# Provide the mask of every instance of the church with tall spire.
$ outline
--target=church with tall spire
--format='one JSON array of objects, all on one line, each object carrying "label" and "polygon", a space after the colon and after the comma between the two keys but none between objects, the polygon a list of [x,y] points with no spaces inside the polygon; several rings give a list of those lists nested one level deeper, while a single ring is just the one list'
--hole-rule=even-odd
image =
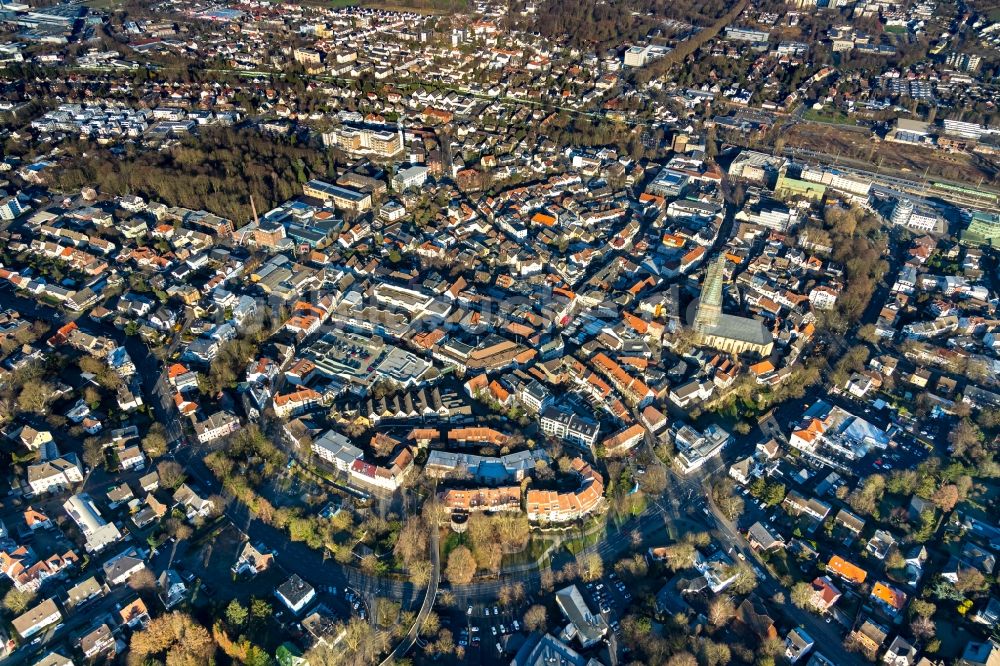
[{"label": "church with tall spire", "polygon": [[695,331],[702,333],[711,331],[720,324],[722,315],[722,290],[725,279],[725,256],[721,255],[719,259],[711,263],[706,272],[694,320],[692,325]]},{"label": "church with tall spire", "polygon": [[769,356],[773,349],[773,339],[770,331],[762,322],[752,318],[731,315],[723,313],[723,288],[725,280],[726,255],[722,254],[711,262],[706,270],[700,297],[692,303],[688,311],[688,321],[697,336],[696,344],[735,354],[749,353],[764,357]]}]

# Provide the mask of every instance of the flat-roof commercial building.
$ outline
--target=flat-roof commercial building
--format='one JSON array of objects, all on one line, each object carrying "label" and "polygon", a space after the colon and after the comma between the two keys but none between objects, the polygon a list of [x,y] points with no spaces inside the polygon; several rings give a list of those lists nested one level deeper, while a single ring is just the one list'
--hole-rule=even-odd
[{"label": "flat-roof commercial building", "polygon": [[726,430],[715,424],[711,424],[701,432],[689,425],[683,424],[675,429],[673,438],[677,454],[675,461],[685,475],[701,467],[711,458],[716,455],[731,441],[732,437]]},{"label": "flat-roof commercial building", "polygon": [[303,356],[316,365],[317,371],[329,379],[346,384],[362,395],[378,380],[389,380],[404,388],[411,388],[422,381],[432,364],[410,352],[384,343],[379,337],[367,337],[343,331],[335,330],[326,334],[303,351]]},{"label": "flat-roof commercial building", "polygon": [[321,135],[325,146],[339,148],[353,154],[369,155],[382,158],[392,158],[403,152],[404,147],[402,130],[394,131],[385,128],[359,127],[348,125],[343,125]]},{"label": "flat-roof commercial building", "polygon": [[318,180],[312,180],[303,185],[303,193],[307,196],[324,201],[332,202],[336,208],[358,213],[372,209],[372,195]]}]

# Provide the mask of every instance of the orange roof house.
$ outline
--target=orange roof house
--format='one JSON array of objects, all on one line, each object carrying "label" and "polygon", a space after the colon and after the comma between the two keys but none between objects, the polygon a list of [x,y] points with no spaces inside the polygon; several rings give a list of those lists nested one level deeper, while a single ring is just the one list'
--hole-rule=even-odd
[{"label": "orange roof house", "polygon": [[136,599],[122,608],[119,612],[121,618],[124,623],[130,625],[137,623],[144,623],[149,619],[147,607],[140,598]]},{"label": "orange roof house", "polygon": [[685,246],[685,240],[682,236],[671,234],[665,234],[663,238],[663,244],[668,247],[679,248]]},{"label": "orange roof house", "polygon": [[652,204],[658,208],[663,209],[666,203],[665,198],[651,193],[642,193],[639,198],[640,203],[644,203]]},{"label": "orange roof house", "polygon": [[624,311],[622,316],[627,325],[638,333],[644,335],[648,329],[648,324],[641,318]]},{"label": "orange roof house", "polygon": [[73,331],[77,330],[78,326],[75,322],[69,322],[58,329],[56,333],[49,339],[48,344],[53,347],[63,344],[67,341],[70,335]]},{"label": "orange roof house", "polygon": [[813,418],[805,428],[793,432],[789,442],[795,447],[800,443],[810,446],[815,446],[816,441],[822,436],[826,428],[826,424],[819,419]]},{"label": "orange roof house", "polygon": [[554,216],[538,211],[531,217],[531,222],[546,226],[552,226],[556,224],[557,220]]},{"label": "orange roof house", "polygon": [[562,287],[557,287],[553,288],[553,295],[561,295],[572,301],[576,299],[576,294],[568,288]]},{"label": "orange roof house", "polygon": [[529,520],[547,522],[563,522],[576,519],[603,506],[604,481],[602,476],[581,458],[575,458],[571,464],[571,469],[580,477],[581,485],[576,491],[562,493],[548,490],[529,490],[526,495],[525,506]]},{"label": "orange roof house", "polygon": [[601,443],[607,455],[619,455],[628,451],[641,442],[645,435],[645,428],[638,424],[634,424],[626,428],[609,437]]},{"label": "orange roof house", "polygon": [[859,567],[835,555],[829,561],[827,565],[827,570],[837,575],[846,580],[860,584],[864,582],[867,577],[867,572]]},{"label": "orange roof house", "polygon": [[596,355],[592,360],[595,369],[604,374],[619,391],[631,402],[635,404],[644,402],[646,398],[654,395],[651,389],[639,379],[631,376],[615,361],[602,352]]},{"label": "orange roof house", "polygon": [[510,322],[506,328],[507,331],[515,335],[523,337],[531,337],[537,332],[530,327],[517,322]]},{"label": "orange roof house", "polygon": [[630,366],[639,370],[644,371],[649,367],[649,360],[639,356],[622,356],[618,358],[622,364]]},{"label": "orange roof house", "polygon": [[469,512],[482,511],[490,512],[503,511],[519,511],[521,507],[521,486],[507,486],[496,488],[479,488],[470,490],[450,489],[442,493],[442,499],[445,510],[449,513],[456,510]]},{"label": "orange roof house", "polygon": [[184,395],[179,392],[175,394],[174,399],[175,404],[179,412],[183,415],[192,415],[197,412],[198,406],[195,402],[190,401],[185,398]]},{"label": "orange roof house", "polygon": [[484,373],[473,377],[465,383],[465,390],[470,397],[474,397],[483,391],[487,389],[489,382],[488,376]]},{"label": "orange roof house", "polygon": [[489,389],[491,396],[502,405],[507,405],[511,398],[510,392],[497,381],[495,380],[490,382]]},{"label": "orange roof house", "polygon": [[34,529],[50,524],[50,520],[48,516],[30,506],[23,512],[24,519],[28,527]]},{"label": "orange roof house", "polygon": [[433,329],[435,330],[417,333],[412,339],[412,342],[418,347],[429,350],[436,344],[442,340],[446,335],[444,330],[440,329]]},{"label": "orange roof house", "polygon": [[638,281],[626,290],[632,295],[635,296],[647,287],[651,287],[656,285],[656,281],[651,276],[639,281]]},{"label": "orange roof house", "polygon": [[705,247],[697,246],[684,255],[681,261],[681,266],[688,266],[702,258],[705,254]]},{"label": "orange roof house", "polygon": [[528,349],[515,356],[515,361],[520,364],[524,364],[528,362],[532,359],[537,355],[537,351],[534,349]]},{"label": "orange roof house", "polygon": [[814,592],[814,598],[817,602],[823,608],[828,610],[841,598],[842,594],[836,587],[829,578],[824,576],[815,578],[812,584]]},{"label": "orange roof house", "polygon": [[876,583],[871,592],[871,596],[896,611],[902,610],[905,605],[907,597],[904,593],[885,584],[880,581]]},{"label": "orange roof house", "polygon": [[308,388],[303,388],[287,394],[278,395],[273,398],[273,405],[275,413],[280,417],[284,418],[288,416],[293,415],[322,402],[323,396],[315,390]]},{"label": "orange roof house", "polygon": [[411,441],[416,441],[419,445],[423,443],[429,443],[440,439],[440,430],[429,428],[415,428],[408,435],[407,439]]},{"label": "orange roof house", "polygon": [[464,444],[477,444],[486,443],[502,446],[509,440],[508,436],[494,429],[486,427],[467,427],[465,428],[458,428],[450,430],[447,435],[449,441]]},{"label": "orange roof house", "polygon": [[310,388],[304,388],[293,392],[275,396],[274,401],[275,405],[280,406],[322,399],[322,395]]},{"label": "orange roof house", "polygon": [[304,381],[315,371],[317,367],[315,363],[309,359],[305,358],[301,358],[296,360],[290,368],[286,371],[285,375],[289,380],[296,379],[300,382]]}]

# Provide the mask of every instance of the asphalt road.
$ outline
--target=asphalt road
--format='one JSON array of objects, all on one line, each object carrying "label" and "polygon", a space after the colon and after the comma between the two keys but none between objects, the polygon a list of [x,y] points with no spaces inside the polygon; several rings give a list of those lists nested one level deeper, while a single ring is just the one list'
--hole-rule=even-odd
[{"label": "asphalt road", "polygon": [[[827,623],[814,614],[791,605],[789,592],[770,572],[764,564],[757,559],[755,552],[733,523],[725,516],[711,500],[711,493],[706,491],[709,505],[716,522],[715,536],[723,543],[727,551],[731,549],[743,554],[747,562],[756,562],[756,568],[765,575],[758,575],[757,593],[770,600],[771,605],[779,610],[788,618],[793,618],[815,641],[817,649],[839,666],[864,666],[869,663],[857,655],[843,649],[843,637],[836,625]],[[780,603],[774,600],[779,591],[785,600]]]},{"label": "asphalt road", "polygon": [[[365,597],[383,596],[401,602],[406,609],[421,605],[417,619],[406,636],[389,657],[402,656],[416,643],[420,625],[433,605],[441,575],[436,533],[432,538],[432,580],[426,591],[400,579],[368,575],[355,568],[337,564],[302,543],[289,540],[287,534],[253,517],[245,506],[231,497],[225,511],[227,518],[253,543],[261,542],[276,550],[279,566],[316,586],[352,587]],[[583,554],[597,553],[607,563],[634,549],[630,536],[635,531],[644,537],[684,521],[694,520],[715,528],[724,542],[748,555],[748,544],[713,506],[711,518],[702,519],[692,507],[692,497],[701,496],[707,479],[726,467],[731,461],[746,454],[753,446],[751,438],[743,437],[690,476],[681,477],[669,469],[668,492],[660,500],[652,502],[644,513],[617,526],[611,525],[600,542],[584,549]],[[78,325],[85,331],[110,337],[124,345],[135,363],[147,398],[157,420],[167,426],[174,449],[173,456],[182,463],[193,480],[209,493],[222,493],[222,486],[205,465],[202,458],[208,449],[189,441],[180,426],[160,362],[138,338],[127,336],[110,325],[79,318]],[[463,604],[495,600],[501,587],[520,580],[528,590],[538,589],[539,571],[517,570],[495,579],[451,588]],[[841,637],[828,625],[807,614],[786,607],[787,615],[802,618],[803,625],[837,662],[851,666],[862,663],[840,647]],[[4,290],[0,292],[0,306],[13,308],[28,316],[51,321],[56,328],[71,318],[58,310]],[[862,320],[873,320],[884,301],[898,265],[898,248],[893,248],[893,269],[877,290]],[[769,574],[761,583],[761,591],[768,596],[785,589]],[[73,627],[89,623],[89,615],[71,618]],[[650,436],[645,443],[650,447],[655,443]],[[720,238],[727,235],[725,229],[720,229]],[[727,215],[726,225],[731,225],[731,215]],[[62,632],[72,631],[69,625]]]},{"label": "asphalt road", "polygon": [[413,646],[416,642],[421,628],[428,615],[432,609],[436,600],[441,571],[440,564],[439,530],[433,529],[430,532],[430,553],[432,569],[430,578],[421,607],[412,626],[404,638],[382,662],[383,666],[394,663],[396,659],[404,656]]}]

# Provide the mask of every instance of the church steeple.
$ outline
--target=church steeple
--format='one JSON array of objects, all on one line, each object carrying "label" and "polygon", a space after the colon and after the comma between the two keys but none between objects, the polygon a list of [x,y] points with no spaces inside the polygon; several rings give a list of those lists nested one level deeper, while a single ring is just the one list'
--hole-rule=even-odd
[{"label": "church steeple", "polygon": [[693,324],[694,330],[702,333],[710,331],[720,324],[722,312],[722,289],[725,277],[725,266],[726,258],[723,253],[708,267],[702,287],[701,294]]}]

